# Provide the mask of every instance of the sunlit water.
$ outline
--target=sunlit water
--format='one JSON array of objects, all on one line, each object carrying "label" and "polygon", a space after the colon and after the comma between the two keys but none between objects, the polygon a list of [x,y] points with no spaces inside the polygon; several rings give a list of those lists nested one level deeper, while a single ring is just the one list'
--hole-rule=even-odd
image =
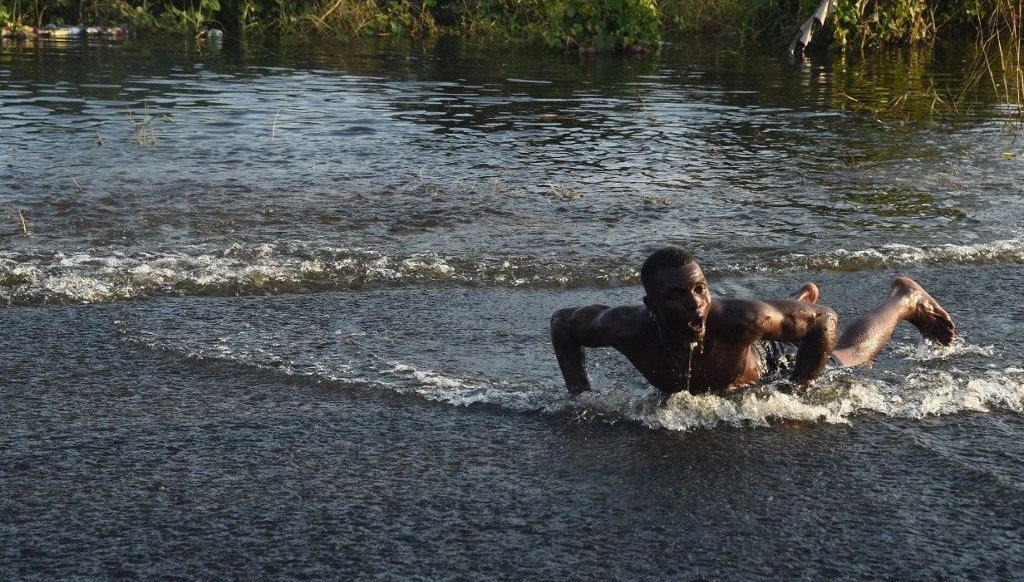
[{"label": "sunlit water", "polygon": [[[121,44],[0,45],[0,465],[0,578],[70,577],[663,578],[1012,578],[1021,571],[1024,403],[1022,328],[1024,148],[999,104],[977,95],[966,118],[948,119],[922,87],[955,92],[964,73],[958,51],[886,56],[871,64],[828,59],[795,61],[770,51],[674,44],[657,56],[585,60],[541,53],[492,53],[447,46],[266,46],[129,39]],[[811,279],[845,321],[876,303],[899,273],[919,279],[953,313],[961,337],[952,349],[927,346],[908,325],[870,370],[828,370],[812,391],[784,394],[770,382],[727,397],[676,395],[666,402],[615,352],[594,349],[588,360],[595,391],[572,401],[562,385],[546,334],[549,314],[566,305],[639,302],[637,266],[651,249],[670,242],[695,249],[719,296],[784,296]]]}]

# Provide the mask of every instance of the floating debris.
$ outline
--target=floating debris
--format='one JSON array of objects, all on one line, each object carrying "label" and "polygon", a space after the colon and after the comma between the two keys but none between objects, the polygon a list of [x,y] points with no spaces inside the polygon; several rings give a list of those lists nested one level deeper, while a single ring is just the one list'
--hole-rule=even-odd
[{"label": "floating debris", "polygon": [[85,34],[90,37],[120,38],[124,36],[124,29],[116,26],[112,27],[89,26],[85,28]]},{"label": "floating debris", "polygon": [[124,37],[125,33],[123,28],[116,26],[112,27],[92,26],[63,26],[49,25],[42,28],[37,28],[29,26],[22,26],[18,28],[12,28],[4,27],[0,32],[0,38],[7,38],[24,40],[41,39],[66,40],[80,39],[85,37],[111,39],[119,39]]},{"label": "floating debris", "polygon": [[[62,27],[56,27],[44,29],[50,38],[81,38],[84,34],[84,28],[79,26],[66,26]],[[44,36],[41,30],[40,37]]]},{"label": "floating debris", "polygon": [[221,29],[212,28],[210,29],[206,29],[201,31],[197,34],[197,38],[203,39],[218,40],[223,39],[224,33]]}]

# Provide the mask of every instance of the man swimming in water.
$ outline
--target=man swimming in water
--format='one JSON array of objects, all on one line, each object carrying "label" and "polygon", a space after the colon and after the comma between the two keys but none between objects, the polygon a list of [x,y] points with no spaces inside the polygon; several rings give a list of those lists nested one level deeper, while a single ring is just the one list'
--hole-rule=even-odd
[{"label": "man swimming in water", "polygon": [[727,298],[711,298],[704,275],[693,256],[681,249],[668,247],[653,252],[643,264],[640,275],[645,292],[644,305],[611,307],[596,305],[558,310],[550,320],[553,348],[568,389],[573,395],[591,389],[585,366],[584,347],[612,347],[624,354],[652,385],[667,394],[685,390],[695,393],[722,393],[756,381],[775,371],[790,370],[789,381],[806,386],[820,375],[830,360],[843,367],[869,365],[889,340],[899,322],[906,321],[914,325],[925,338],[946,346],[954,342],[955,326],[949,314],[915,281],[906,277],[895,278],[888,296],[873,310],[853,322],[837,340],[837,316],[833,310],[816,304],[819,293],[814,283],[807,283],[790,299],[751,300]]}]

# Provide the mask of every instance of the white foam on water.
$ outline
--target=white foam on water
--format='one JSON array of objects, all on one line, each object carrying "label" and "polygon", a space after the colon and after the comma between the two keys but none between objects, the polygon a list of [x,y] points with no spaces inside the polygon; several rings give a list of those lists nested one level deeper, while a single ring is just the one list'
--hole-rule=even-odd
[{"label": "white foam on water", "polygon": [[[53,251],[28,254],[0,251],[0,304],[87,303],[124,300],[161,295],[234,295],[274,293],[319,289],[357,289],[367,285],[402,285],[430,283],[516,287],[563,287],[636,283],[637,275],[634,258],[626,258],[599,264],[594,260],[558,262],[539,257],[455,257],[431,253],[391,256],[364,249],[336,247],[308,241],[283,241],[272,244],[232,245],[225,248],[198,246],[177,250],[132,252],[95,250],[72,253]],[[772,260],[731,267],[723,271],[739,273],[807,269],[859,270],[934,263],[1024,264],[1024,241],[1014,239],[969,245],[948,245],[921,247],[893,244],[877,248],[851,251],[841,249],[817,255],[795,254]]]},{"label": "white foam on water", "polygon": [[563,409],[566,403],[564,395],[552,390],[553,386],[542,388],[535,384],[504,382],[481,378],[457,377],[426,369],[418,369],[402,362],[388,362],[387,374],[391,378],[381,378],[381,383],[400,393],[413,393],[429,400],[444,402],[457,406],[468,406],[476,404],[494,405],[518,412],[538,411],[555,412]]},{"label": "white foam on water", "polygon": [[892,267],[935,264],[1024,264],[1024,239],[1015,238],[982,243],[961,245],[951,244],[920,247],[893,243],[874,248],[857,250],[838,249],[824,253],[809,255],[797,253],[784,256],[756,269],[765,271],[814,270],[858,271]]},{"label": "white foam on water", "polygon": [[266,293],[322,287],[348,289],[375,282],[397,283],[458,278],[456,270],[446,258],[433,255],[417,255],[395,258],[364,250],[282,243],[278,245],[232,246],[220,251],[198,248],[160,253],[145,252],[129,255],[114,253],[109,255],[82,253],[68,255],[58,252],[24,256],[0,252],[0,304],[87,303],[132,299],[156,295],[229,295]]},{"label": "white foam on water", "polygon": [[914,345],[901,345],[895,347],[894,353],[906,359],[921,362],[948,360],[962,355],[974,355],[988,357],[993,357],[997,355],[997,350],[994,345],[982,346],[971,344],[962,337],[958,337],[956,342],[950,346],[942,346],[930,342],[922,341]]},{"label": "white foam on water", "polygon": [[[571,398],[557,378],[547,382],[504,380],[439,371],[364,353],[351,353],[329,361],[296,361],[275,353],[273,349],[232,345],[228,336],[209,346],[189,345],[188,341],[163,341],[151,332],[125,330],[122,335],[128,342],[159,351],[177,353],[184,358],[228,362],[285,375],[307,377],[314,381],[346,382],[462,407],[484,405],[521,413],[563,414],[577,420],[632,421],[657,430],[686,431],[704,430],[720,426],[745,427],[769,427],[781,422],[848,424],[867,414],[880,414],[888,417],[914,419],[951,415],[967,411],[984,412],[999,410],[1024,414],[1024,368],[1020,365],[982,371],[951,368],[933,369],[926,358],[902,377],[871,377],[857,369],[828,369],[813,387],[791,394],[780,391],[784,383],[762,384],[726,395],[675,393],[663,403],[661,394],[638,380],[634,383],[614,383]],[[958,352],[962,355],[976,354],[981,347],[969,345]]]},{"label": "white foam on water", "polygon": [[676,393],[661,407],[652,414],[638,419],[653,428],[687,431],[697,428],[711,428],[718,425],[768,427],[773,419],[800,421],[823,421],[836,423],[847,422],[844,417],[836,414],[827,407],[804,401],[795,396],[775,391],[766,395],[747,393],[735,398],[722,397],[711,395],[692,395],[688,393]]},{"label": "white foam on water", "polygon": [[508,258],[462,258],[423,253],[395,257],[364,249],[336,247],[301,241],[271,244],[247,245],[235,244],[223,249],[196,246],[180,250],[132,253],[94,251],[72,254],[50,252],[22,255],[0,251],[0,304],[87,303],[133,299],[161,295],[191,296],[260,294],[318,289],[356,289],[369,285],[404,285],[428,282],[467,285],[497,285],[517,287],[542,287],[622,282],[634,276],[632,266],[619,268],[582,267],[524,257]]},{"label": "white foam on water", "polygon": [[856,370],[838,369],[827,372],[814,387],[797,395],[778,391],[782,384],[763,385],[723,396],[682,392],[674,394],[661,404],[661,393],[647,387],[618,385],[585,393],[573,398],[560,385],[498,382],[483,378],[464,378],[391,361],[390,372],[408,381],[397,390],[458,406],[486,404],[521,412],[569,413],[578,418],[599,418],[607,421],[630,420],[654,428],[681,431],[708,429],[721,425],[740,427],[768,427],[779,421],[816,422],[847,425],[863,414],[878,413],[889,417],[919,419],[968,411],[1005,410],[1024,414],[1024,370],[1014,367],[983,372],[943,371],[919,368],[900,380],[892,382],[858,376]]},{"label": "white foam on water", "polygon": [[895,418],[919,419],[931,416],[945,416],[967,411],[988,412],[996,409],[1024,413],[1024,374],[1013,367],[998,371],[989,371],[974,377],[966,373],[925,370],[914,372],[901,381],[893,383],[858,378],[853,371],[839,370],[819,379],[816,386],[805,394],[797,395],[783,393],[766,387],[741,391],[730,396],[676,394],[654,412],[630,416],[650,427],[682,431],[708,428],[720,425],[765,427],[779,421],[822,422],[833,424],[848,424],[863,414],[876,413]]}]

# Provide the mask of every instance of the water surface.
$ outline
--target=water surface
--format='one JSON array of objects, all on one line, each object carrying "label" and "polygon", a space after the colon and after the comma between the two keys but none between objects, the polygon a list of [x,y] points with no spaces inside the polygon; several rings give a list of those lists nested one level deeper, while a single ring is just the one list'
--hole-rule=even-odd
[{"label": "water surface", "polygon": [[[865,63],[820,55],[798,62],[774,51],[678,43],[642,59],[485,51],[455,46],[196,44],[178,40],[130,39],[120,43],[0,45],[0,432],[0,535],[4,578],[135,577],[527,578],[1013,578],[1021,569],[1024,401],[1024,354],[1021,350],[1024,150],[1006,110],[982,93],[971,95],[969,115],[954,119],[933,110],[927,88],[956,93],[965,75],[964,52],[942,46],[928,54],[892,54]],[[636,268],[650,250],[670,242],[696,250],[718,296],[784,296],[809,279],[821,285],[823,301],[848,321],[882,298],[894,276],[907,273],[922,282],[954,314],[961,338],[950,350],[924,345],[912,328],[900,329],[873,370],[829,370],[810,394],[784,395],[769,383],[727,398],[678,396],[659,408],[657,396],[617,353],[596,349],[588,359],[595,391],[574,402],[567,397],[547,340],[550,312],[567,305],[639,302]],[[32,235],[21,236],[20,210]]]}]

